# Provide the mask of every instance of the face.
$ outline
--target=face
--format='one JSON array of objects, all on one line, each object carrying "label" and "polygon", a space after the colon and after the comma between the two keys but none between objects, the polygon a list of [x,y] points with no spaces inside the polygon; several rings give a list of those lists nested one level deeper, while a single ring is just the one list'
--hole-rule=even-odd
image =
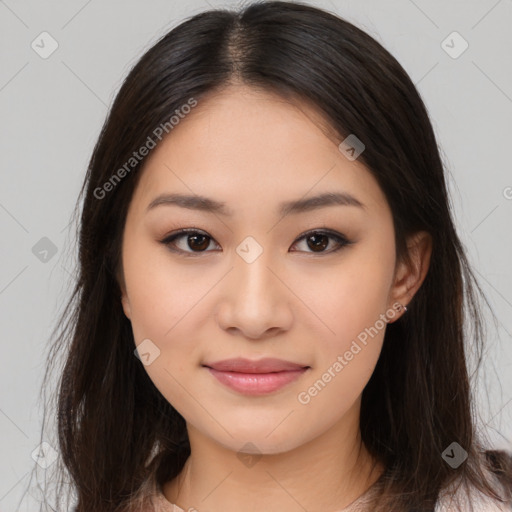
[{"label": "face", "polygon": [[[197,432],[236,452],[249,440],[263,453],[277,453],[298,447],[340,424],[357,405],[380,355],[386,324],[400,318],[392,306],[396,303],[394,230],[390,209],[376,181],[358,160],[349,160],[334,141],[321,130],[318,115],[306,105],[295,106],[274,95],[240,86],[232,87],[202,100],[149,155],[127,215],[122,247],[123,311],[131,321],[136,345],[144,343],[145,370],[161,393]],[[255,376],[210,371],[208,364],[237,357],[257,361],[269,357],[296,363],[301,370]],[[209,201],[170,201],[169,195],[204,196]],[[311,200],[325,194],[340,194],[338,201]],[[283,211],[283,204],[299,202]]]}]

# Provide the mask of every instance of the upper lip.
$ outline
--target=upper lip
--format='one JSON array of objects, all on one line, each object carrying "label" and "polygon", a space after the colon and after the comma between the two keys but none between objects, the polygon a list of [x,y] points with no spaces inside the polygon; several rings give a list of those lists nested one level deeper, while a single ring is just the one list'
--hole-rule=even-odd
[{"label": "upper lip", "polygon": [[243,358],[233,358],[205,364],[202,365],[220,371],[230,371],[242,373],[267,373],[283,371],[290,371],[308,368],[308,366],[295,363],[288,361],[275,358],[265,358],[258,360],[251,360]]}]

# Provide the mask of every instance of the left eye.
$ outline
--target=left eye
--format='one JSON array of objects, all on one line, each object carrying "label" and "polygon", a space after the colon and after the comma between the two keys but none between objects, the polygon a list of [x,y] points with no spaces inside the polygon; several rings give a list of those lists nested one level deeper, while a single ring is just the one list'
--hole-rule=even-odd
[{"label": "left eye", "polygon": [[[335,252],[352,243],[343,235],[337,232],[323,231],[311,231],[299,237],[298,241],[305,240],[309,248],[313,248],[313,252],[318,252],[322,253],[325,252],[330,253]],[[334,240],[337,245],[337,247],[328,251],[323,251],[329,244],[329,239]]]},{"label": "left eye", "polygon": [[[160,241],[165,245],[173,252],[193,254],[199,254],[203,252],[211,252],[206,250],[213,238],[203,232],[193,229],[182,229]],[[339,250],[345,246],[349,245],[353,243],[340,233],[328,231],[311,231],[298,238],[294,245],[300,241],[305,240],[309,248],[315,253],[331,253]],[[180,248],[175,241],[187,238],[187,245],[190,251],[183,247]],[[329,246],[330,239],[335,241],[338,247],[325,252],[325,248]]]}]

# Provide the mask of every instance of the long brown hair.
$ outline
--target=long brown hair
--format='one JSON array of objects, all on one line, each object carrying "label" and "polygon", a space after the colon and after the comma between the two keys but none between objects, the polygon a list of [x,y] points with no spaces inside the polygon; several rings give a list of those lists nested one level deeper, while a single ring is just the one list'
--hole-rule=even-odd
[{"label": "long brown hair", "polygon": [[[56,465],[56,497],[71,496],[76,500],[76,512],[134,511],[153,482],[161,484],[179,474],[190,452],[184,419],[158,391],[133,352],[135,346],[130,322],[122,311],[119,286],[120,252],[127,209],[146,160],[135,163],[105,194],[97,193],[163,123],[192,98],[198,100],[235,81],[275,92],[286,98],[299,98],[314,105],[341,141],[352,132],[367,145],[358,160],[366,165],[385,193],[393,215],[398,259],[407,259],[405,237],[422,229],[432,234],[433,248],[429,272],[401,320],[387,326],[382,352],[371,379],[363,391],[360,422],[362,438],[369,452],[385,466],[383,493],[371,510],[400,512],[434,505],[441,489],[457,481],[479,488],[491,497],[500,492],[484,473],[491,467],[508,486],[506,497],[511,495],[512,471],[505,452],[485,451],[482,439],[477,436],[468,365],[469,355],[474,354],[480,367],[485,331],[478,294],[485,299],[469,265],[454,226],[443,165],[425,105],[405,70],[378,42],[352,24],[322,10],[298,3],[269,1],[251,4],[238,11],[214,10],[195,15],[167,33],[145,53],[129,73],[115,99],[92,154],[77,204],[83,199],[78,235],[79,245],[76,285],[54,332],[55,341],[49,352],[45,388],[52,368],[63,357],[55,404],[57,411],[57,442],[61,457]],[[442,459],[442,452],[455,441],[469,454],[465,462],[454,470]],[[62,492],[68,478],[71,493]]]}]

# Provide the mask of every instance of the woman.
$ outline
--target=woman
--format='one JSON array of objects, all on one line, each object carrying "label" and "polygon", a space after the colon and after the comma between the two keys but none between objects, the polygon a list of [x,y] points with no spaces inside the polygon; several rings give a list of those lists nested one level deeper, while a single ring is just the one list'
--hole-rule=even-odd
[{"label": "woman", "polygon": [[[252,3],[239,12],[211,11],[196,15],[169,32],[140,59],[122,85],[94,150],[83,188],[78,279],[55,350],[69,343],[58,396],[58,432],[64,470],[71,476],[78,512],[147,510],[422,511],[512,510],[512,465],[508,453],[486,450],[476,431],[465,350],[482,351],[482,327],[475,281],[454,226],[437,144],[424,104],[406,72],[380,44],[350,23],[316,8],[291,2]],[[470,348],[464,321],[471,321],[477,344]]]}]

